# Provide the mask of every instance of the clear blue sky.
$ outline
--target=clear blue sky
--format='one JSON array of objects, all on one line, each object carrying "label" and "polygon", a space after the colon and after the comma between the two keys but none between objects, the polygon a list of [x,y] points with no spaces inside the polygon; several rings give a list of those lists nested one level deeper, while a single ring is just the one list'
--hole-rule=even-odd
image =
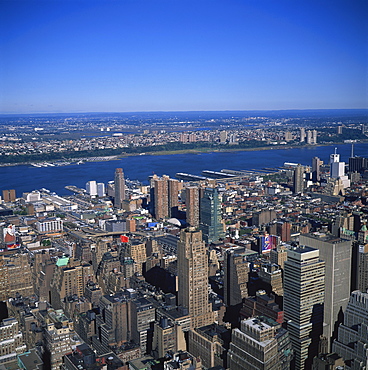
[{"label": "clear blue sky", "polygon": [[358,0],[221,0],[44,0],[0,0],[0,113],[62,112],[112,112],[194,110],[307,109],[347,108],[367,108],[368,0]]}]

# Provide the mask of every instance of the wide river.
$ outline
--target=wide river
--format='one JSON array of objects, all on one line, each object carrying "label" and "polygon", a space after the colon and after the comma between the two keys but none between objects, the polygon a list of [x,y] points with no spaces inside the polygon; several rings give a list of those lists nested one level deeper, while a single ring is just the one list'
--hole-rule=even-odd
[{"label": "wide river", "polygon": [[[222,169],[247,170],[253,169],[272,168],[281,166],[286,162],[300,163],[304,165],[311,165],[313,157],[317,156],[326,163],[336,147],[341,161],[348,162],[351,152],[351,143],[342,145],[320,146],[304,148],[227,152],[222,152],[195,154],[158,155],[160,156],[142,155],[127,157],[117,160],[101,162],[88,162],[78,165],[73,165],[54,167],[15,166],[5,167],[0,167],[0,191],[6,189],[15,189],[18,197],[24,192],[28,192],[37,189],[46,188],[61,195],[72,194],[63,187],[67,185],[73,185],[84,188],[87,181],[94,180],[105,183],[114,179],[115,168],[122,167],[126,177],[146,183],[149,176],[155,173],[160,176],[165,174],[174,177],[177,172],[182,172],[200,175],[202,170],[220,171]],[[368,143],[355,143],[354,148],[354,155],[368,157]]]}]

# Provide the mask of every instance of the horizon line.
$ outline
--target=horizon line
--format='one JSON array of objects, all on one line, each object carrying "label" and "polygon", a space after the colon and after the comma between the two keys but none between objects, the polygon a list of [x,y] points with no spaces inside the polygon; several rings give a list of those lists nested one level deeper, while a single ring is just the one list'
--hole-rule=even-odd
[{"label": "horizon line", "polygon": [[236,112],[284,112],[307,111],[368,111],[368,108],[292,108],[288,109],[242,109],[210,110],[164,110],[130,111],[73,111],[67,112],[59,111],[47,112],[43,111],[33,112],[0,112],[0,116],[7,115],[32,115],[39,114],[43,115],[54,114],[125,114],[148,113],[205,113]]}]

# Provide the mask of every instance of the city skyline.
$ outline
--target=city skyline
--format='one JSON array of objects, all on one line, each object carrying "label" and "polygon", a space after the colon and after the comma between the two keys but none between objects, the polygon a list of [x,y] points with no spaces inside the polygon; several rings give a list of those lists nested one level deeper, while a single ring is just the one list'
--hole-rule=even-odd
[{"label": "city skyline", "polygon": [[218,1],[191,2],[103,1],[44,2],[40,1],[0,1],[1,27],[0,49],[3,56],[0,63],[0,113],[178,111],[231,110],[330,109],[340,108],[359,109],[368,107],[365,86],[366,65],[365,46],[367,31],[365,23],[368,7],[364,1],[349,3],[344,1],[319,3],[315,1],[298,3],[265,1],[261,3],[232,1],[225,3]]}]

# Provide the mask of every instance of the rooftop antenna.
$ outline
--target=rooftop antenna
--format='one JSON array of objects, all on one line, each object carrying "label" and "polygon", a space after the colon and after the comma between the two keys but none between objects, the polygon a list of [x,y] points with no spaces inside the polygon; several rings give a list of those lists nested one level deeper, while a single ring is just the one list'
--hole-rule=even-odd
[{"label": "rooftop antenna", "polygon": [[337,153],[337,147],[335,147],[335,156]]}]

